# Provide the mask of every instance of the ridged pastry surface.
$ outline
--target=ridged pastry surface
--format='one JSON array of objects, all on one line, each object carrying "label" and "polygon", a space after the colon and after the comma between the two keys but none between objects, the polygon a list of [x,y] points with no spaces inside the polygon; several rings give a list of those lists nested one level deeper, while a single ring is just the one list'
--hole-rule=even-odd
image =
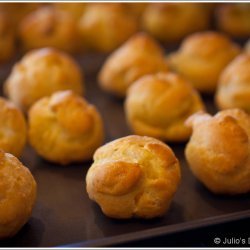
[{"label": "ridged pastry surface", "polygon": [[238,45],[234,43],[228,38],[224,35],[219,33],[213,32],[200,32],[189,36],[183,41],[178,51],[170,54],[169,59],[169,63],[171,68],[178,73],[182,75],[186,78],[192,83],[195,88],[202,92],[209,93],[213,93],[216,89],[217,84],[221,73],[226,66],[240,53],[240,49]]},{"label": "ridged pastry surface", "polygon": [[70,56],[63,52],[53,48],[44,48],[42,49],[34,50],[29,52],[18,62],[14,66],[10,74],[4,84],[4,89],[7,96],[19,107],[26,112],[34,102],[45,96],[48,96],[57,91],[70,89],[79,94],[84,94],[84,83],[82,74],[80,69],[76,62]]},{"label": "ridged pastry surface", "polygon": [[159,74],[145,76],[136,81],[129,89],[125,103],[125,111],[128,123],[135,134],[144,135],[155,137],[167,141],[184,141],[188,139],[192,130],[184,125],[185,120],[191,115],[199,111],[204,110],[204,105],[197,91],[183,78],[173,73],[157,73]]},{"label": "ridged pastry surface", "polygon": [[104,135],[102,119],[96,108],[81,97],[71,91],[61,91],[55,93],[50,97],[46,97],[41,99],[33,105],[29,111],[29,141],[32,146],[40,156],[50,161],[64,165],[74,162],[86,161],[91,159],[95,150],[102,144]]},{"label": "ridged pastry surface", "polygon": [[94,161],[87,174],[86,179],[87,191],[90,198],[98,203],[105,215],[115,218],[124,219],[133,217],[146,218],[152,218],[162,216],[165,214],[177,189],[180,179],[180,171],[179,162],[170,148],[163,143],[153,138],[132,135],[115,140],[99,148],[94,155]]},{"label": "ridged pastry surface", "polygon": [[193,128],[193,132],[189,142],[186,147],[185,154],[190,167],[195,176],[211,191],[217,194],[225,194],[232,195],[250,192],[250,119],[250,115],[239,109],[229,109],[218,113],[213,117],[207,114],[201,113],[196,114],[189,118],[187,124]]},{"label": "ridged pastry surface", "polygon": [[126,96],[126,92],[128,88],[134,81],[138,79],[142,76],[147,74],[151,74],[159,72],[164,72],[168,71],[168,67],[165,60],[163,51],[154,39],[147,35],[143,33],[139,33],[130,38],[128,41],[115,51],[108,57],[101,70],[98,77],[100,86],[103,90],[115,95],[123,97]]}]

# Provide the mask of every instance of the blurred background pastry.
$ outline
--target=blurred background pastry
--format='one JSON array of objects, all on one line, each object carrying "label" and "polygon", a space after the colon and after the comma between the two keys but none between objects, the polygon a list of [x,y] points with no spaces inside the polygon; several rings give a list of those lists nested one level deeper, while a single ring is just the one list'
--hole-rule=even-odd
[{"label": "blurred background pastry", "polygon": [[235,58],[224,70],[221,75],[218,86],[216,94],[216,102],[219,108],[221,109],[236,108],[240,108],[250,113],[250,53],[244,53]]},{"label": "blurred background pastry", "polygon": [[20,61],[15,64],[9,76],[5,82],[4,88],[7,96],[19,107],[24,111],[27,111],[34,102],[43,97],[50,95],[56,91],[69,89],[74,91],[79,94],[83,94],[84,90],[83,79],[81,71],[76,62],[70,56],[63,52],[52,48],[45,48],[28,52]]},{"label": "blurred background pastry", "polygon": [[227,37],[222,34],[214,32],[200,32],[189,36],[183,41],[178,51],[172,53],[168,58],[170,67],[175,71],[182,75],[186,78],[192,83],[195,88],[202,92],[207,93],[213,93],[216,89],[219,77],[222,71],[240,52],[240,47],[235,43],[234,43]]},{"label": "blurred background pastry", "polygon": [[52,4],[58,9],[69,13],[70,14],[76,19],[79,20],[80,18],[83,14],[88,4],[90,4],[91,3],[81,2],[53,2]]},{"label": "blurred background pastry", "polygon": [[11,19],[10,15],[9,15],[0,9],[0,63],[2,63],[8,60],[14,55],[15,49],[15,36],[12,24],[11,23]]},{"label": "blurred background pastry", "polygon": [[179,41],[187,35],[197,31],[208,29],[210,26],[210,15],[208,11],[199,3],[152,3],[148,5],[143,14],[142,21],[143,28],[150,34],[156,38],[163,42],[170,43]]},{"label": "blurred background pastry", "polygon": [[30,13],[36,10],[43,5],[43,3],[33,2],[20,2],[22,3],[14,2],[1,2],[0,5],[0,11],[1,11],[5,13],[11,17],[11,22],[14,29],[17,30],[18,26],[24,17]]},{"label": "blurred background pastry", "polygon": [[31,173],[17,158],[10,154],[4,152],[0,149],[0,160],[1,164],[0,171],[1,182],[0,189],[1,200],[0,205],[0,239],[9,238],[15,235],[24,225],[29,219],[32,213],[32,209],[33,209],[36,198],[36,183]]},{"label": "blurred background pastry", "polygon": [[142,76],[148,74],[152,74],[154,73],[168,71],[168,67],[165,60],[163,51],[156,41],[149,36],[143,33],[138,33],[132,37],[124,44],[110,55],[106,60],[100,72],[98,77],[100,86],[103,90],[108,92],[117,96],[124,97],[126,94],[127,88],[136,80]]},{"label": "blurred background pastry", "polygon": [[102,120],[101,116],[94,106],[90,104],[80,96],[69,90],[54,93],[51,97],[45,97],[36,102],[31,108],[28,115],[29,119],[29,141],[32,146],[40,156],[49,161],[64,165],[74,162],[79,162],[89,160],[91,159],[95,150],[102,144],[104,136]]},{"label": "blurred background pastry", "polygon": [[194,115],[188,119],[187,124],[193,128],[193,132],[189,142],[186,147],[185,154],[191,170],[196,177],[211,191],[217,194],[226,194],[230,195],[246,193],[250,192],[250,116],[242,110],[236,109],[229,109],[218,113],[213,117],[207,114],[199,113]]},{"label": "blurred background pastry", "polygon": [[27,128],[25,119],[21,111],[13,104],[5,99],[0,97],[0,122],[1,120],[0,129],[0,149],[4,150],[5,152],[10,153],[18,157],[20,156],[24,148],[26,142],[27,132]]},{"label": "blurred background pastry", "polygon": [[234,37],[243,38],[249,38],[250,34],[250,3],[245,3],[241,2],[243,3],[232,3],[222,4],[217,8],[216,13],[216,17],[218,29]]},{"label": "blurred background pastry", "polygon": [[90,50],[94,51],[105,52],[109,52],[115,49],[128,39],[132,35],[137,31],[138,25],[136,20],[133,16],[128,14],[127,11],[122,4],[116,3],[98,3],[93,4],[88,4],[79,22],[79,30],[82,38],[82,42],[85,47]]},{"label": "blurred background pastry", "polygon": [[148,75],[143,77],[138,80],[129,88],[125,103],[125,111],[128,123],[135,134],[144,135],[155,137],[165,141],[184,141],[188,139],[192,130],[184,125],[185,120],[191,115],[199,111],[204,110],[204,105],[198,93],[184,78],[172,73],[159,73],[154,75]]},{"label": "blurred background pastry", "polygon": [[52,6],[46,6],[32,12],[24,18],[22,20],[19,27],[19,34],[22,45],[25,50],[27,50],[44,47],[53,47],[70,52],[76,52],[79,48],[79,37],[76,20],[72,15],[64,11],[62,11]]},{"label": "blurred background pastry", "polygon": [[96,151],[94,157],[94,162],[87,173],[86,180],[86,186],[89,197],[99,204],[104,214],[112,218],[125,219],[133,217],[145,218],[147,219],[162,216],[165,214],[179,185],[180,177],[180,168],[178,160],[171,149],[163,143],[153,138],[136,136],[127,136],[111,142],[103,146]]},{"label": "blurred background pastry", "polygon": [[149,3],[145,2],[125,2],[123,3],[125,7],[129,14],[133,15],[134,17],[138,19],[139,22],[145,10]]}]

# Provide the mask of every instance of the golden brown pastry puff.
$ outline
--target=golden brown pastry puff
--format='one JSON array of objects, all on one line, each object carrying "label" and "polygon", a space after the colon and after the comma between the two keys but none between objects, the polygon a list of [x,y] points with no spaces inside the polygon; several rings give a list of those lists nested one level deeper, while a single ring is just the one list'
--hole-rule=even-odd
[{"label": "golden brown pastry puff", "polygon": [[0,122],[1,120],[0,127],[0,149],[1,149],[18,157],[20,156],[22,152],[26,142],[27,132],[27,128],[25,119],[21,111],[13,104],[5,99],[0,97]]},{"label": "golden brown pastry puff", "polygon": [[188,139],[191,133],[191,129],[186,127],[184,124],[185,120],[191,115],[199,111],[204,110],[204,106],[198,93],[184,78],[172,73],[160,73],[153,75],[148,75],[143,77],[138,80],[129,88],[125,103],[125,111],[128,123],[135,134],[151,136],[166,141],[184,141]]},{"label": "golden brown pastry puff", "polygon": [[115,3],[107,3],[91,4],[89,3],[84,12],[80,20],[79,25],[79,29],[82,39],[83,43],[88,49],[93,51],[108,52],[112,51],[118,47],[137,31],[137,21],[130,15],[127,12],[123,5]]},{"label": "golden brown pastry puff", "polygon": [[176,52],[170,54],[169,59],[169,63],[172,69],[179,73],[188,79],[193,85],[197,89],[202,92],[208,93],[212,93],[215,91],[218,81],[220,75],[222,71],[230,61],[240,53],[240,49],[238,45],[229,40],[226,36],[215,32],[202,32],[191,35],[182,42],[180,49]]},{"label": "golden brown pastry puff", "polygon": [[95,150],[102,144],[104,135],[102,121],[101,117],[95,107],[73,92],[69,90],[54,93],[51,97],[45,97],[36,102],[29,111],[29,137],[30,143],[40,156],[47,160],[64,165],[70,163],[83,161],[91,159]]},{"label": "golden brown pastry puff", "polygon": [[217,24],[218,28],[224,32],[225,32],[232,36],[237,37],[248,38],[250,35],[250,3],[242,3],[230,4],[226,3],[228,4],[222,4],[217,10],[216,16],[217,18]]},{"label": "golden brown pastry puff", "polygon": [[5,13],[2,11],[0,11],[0,63],[2,63],[10,59],[14,53],[15,49],[15,38],[13,28],[12,28],[10,16]]},{"label": "golden brown pastry puff", "polygon": [[50,46],[70,52],[75,52],[78,48],[78,35],[77,24],[75,18],[70,14],[64,11],[59,10],[50,6],[45,6],[31,13],[24,18],[20,24],[19,33],[20,39],[25,50]]},{"label": "golden brown pastry puff", "polygon": [[85,10],[88,3],[84,2],[54,2],[53,5],[57,8],[61,10],[65,11],[69,13],[75,18],[78,20],[83,14],[83,13]]},{"label": "golden brown pastry puff", "polygon": [[124,5],[129,13],[138,19],[140,19],[148,4],[149,3],[143,2],[127,2],[125,3],[124,4]]},{"label": "golden brown pastry puff", "polygon": [[110,217],[121,219],[127,219],[132,217],[143,218],[147,219],[162,216],[165,214],[179,185],[181,175],[179,163],[172,150],[165,144],[153,138],[132,135],[115,140],[99,148],[94,155],[94,162],[88,171],[86,178],[86,186],[89,197],[99,204],[104,214]]},{"label": "golden brown pastry puff", "polygon": [[201,4],[197,3],[152,3],[145,9],[142,20],[142,24],[145,30],[150,34],[156,38],[163,42],[175,42],[180,40],[189,34],[198,31],[204,30],[208,28],[210,22],[209,13]]},{"label": "golden brown pastry puff", "polygon": [[31,173],[17,158],[10,154],[0,150],[0,195],[1,199],[0,206],[0,239],[8,238],[14,236],[23,226],[29,219],[32,213],[32,211],[36,198],[36,183]]},{"label": "golden brown pastry puff", "polygon": [[51,48],[45,48],[32,51],[28,53],[22,58],[20,62],[16,63],[12,70],[4,85],[5,92],[12,101],[24,111],[27,111],[34,102],[43,97],[50,95],[56,91],[70,89],[80,94],[83,94],[84,90],[83,80],[80,69],[74,60],[68,55],[61,51]]},{"label": "golden brown pastry puff", "polygon": [[123,45],[109,56],[103,66],[99,74],[99,84],[102,89],[117,96],[124,97],[126,94],[127,89],[134,81],[138,79],[142,76],[147,74],[151,74],[163,71],[168,71],[168,67],[164,57],[163,51],[157,43],[149,36],[143,33],[139,33],[132,37]]},{"label": "golden brown pastry puff", "polygon": [[0,10],[8,14],[11,18],[11,22],[13,26],[14,29],[17,29],[19,24],[24,17],[33,11],[34,11],[43,5],[40,3],[31,2],[33,3],[23,2],[19,3],[15,2],[14,3],[8,2],[1,2],[0,5]]},{"label": "golden brown pastry puff", "polygon": [[233,60],[225,69],[222,73],[219,82],[216,94],[216,100],[217,104],[220,109],[236,108],[240,108],[250,113],[250,53],[246,53],[240,55]]},{"label": "golden brown pastry puff", "polygon": [[199,113],[192,116],[187,120],[187,124],[193,128],[193,132],[189,142],[186,147],[185,152],[187,160],[192,171],[197,178],[211,191],[218,194],[238,194],[250,192],[250,115],[239,109],[229,109],[218,113],[213,117],[204,113]]}]

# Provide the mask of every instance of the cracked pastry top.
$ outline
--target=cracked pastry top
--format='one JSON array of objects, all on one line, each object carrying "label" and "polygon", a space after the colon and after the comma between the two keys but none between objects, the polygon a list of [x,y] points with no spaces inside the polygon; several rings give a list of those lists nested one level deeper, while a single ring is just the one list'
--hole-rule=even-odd
[{"label": "cracked pastry top", "polygon": [[102,119],[96,108],[80,96],[69,90],[65,91],[60,91],[55,93],[49,97],[45,97],[36,102],[31,108],[28,113],[29,129],[29,141],[31,145],[41,157],[49,161],[65,165],[71,163],[85,161],[91,159],[96,149],[102,144],[104,135]]},{"label": "cracked pastry top", "polygon": [[83,94],[84,92],[83,77],[80,69],[76,62],[70,56],[63,52],[53,48],[42,48],[44,49],[39,49],[28,52],[20,61],[15,64],[10,74],[4,84],[4,90],[9,99],[15,103],[19,107],[26,112],[32,104],[42,97],[50,95],[56,91],[69,89],[74,91],[79,94]]},{"label": "cracked pastry top", "polygon": [[229,38],[222,34],[214,32],[206,31],[207,32],[202,32],[191,35],[184,40],[181,45],[178,51],[174,52],[169,55],[168,60],[171,69],[177,72],[182,75],[186,78],[192,83],[195,88],[202,92],[209,93],[213,93],[216,89],[219,77],[223,69],[240,53],[240,49],[238,45],[232,42]]},{"label": "cracked pastry top", "polygon": [[115,140],[99,148],[94,155],[94,162],[87,173],[86,180],[86,186],[89,197],[99,204],[104,214],[110,217],[122,219],[127,219],[132,217],[143,218],[147,219],[162,216],[164,215],[169,207],[180,181],[180,168],[179,163],[172,150],[165,144],[154,138],[132,135]]},{"label": "cracked pastry top", "polygon": [[168,67],[164,57],[164,52],[154,39],[147,35],[143,33],[139,33],[130,38],[127,42],[109,56],[102,67],[98,77],[100,87],[105,91],[117,96],[122,97],[126,97],[126,92],[128,88],[134,81],[147,74],[151,74],[159,72],[163,72],[168,71]]},{"label": "cracked pastry top", "polygon": [[233,195],[246,193],[250,192],[250,115],[239,109],[230,109],[219,112],[214,116],[204,113],[199,113],[192,116],[187,120],[187,125],[191,126],[193,130],[190,140],[187,145],[185,151],[186,158],[193,173],[209,190],[217,194],[222,194]]},{"label": "cracked pastry top", "polygon": [[128,123],[135,134],[151,136],[166,141],[184,141],[188,139],[191,133],[191,129],[185,126],[184,121],[191,115],[199,111],[204,110],[204,106],[198,92],[194,89],[190,83],[180,76],[173,73],[156,73],[158,74],[144,76],[138,80],[129,88],[125,103],[125,112]]}]

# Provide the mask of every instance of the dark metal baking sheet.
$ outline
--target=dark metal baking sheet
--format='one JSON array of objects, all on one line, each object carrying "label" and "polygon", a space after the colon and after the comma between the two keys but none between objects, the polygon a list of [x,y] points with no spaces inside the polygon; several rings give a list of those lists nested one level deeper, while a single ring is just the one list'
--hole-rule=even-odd
[{"label": "dark metal baking sheet", "polygon": [[[250,217],[250,199],[249,195],[230,197],[214,195],[204,188],[193,176],[189,170],[183,155],[185,144],[170,144],[181,163],[182,173],[182,181],[168,213],[162,218],[150,220],[143,220],[133,219],[124,221],[111,219],[104,216],[98,206],[88,199],[85,188],[85,175],[92,162],[62,167],[42,160],[31,148],[27,147],[21,159],[24,164],[30,168],[38,184],[38,193],[37,202],[31,219],[15,237],[0,242],[0,246],[11,247],[42,247],[65,246],[109,246],[115,244],[157,236],[237,219]],[[98,88],[96,80],[97,73],[106,56],[92,55],[77,56],[78,61],[84,70],[87,89],[87,99],[98,107],[103,117],[106,131],[106,142],[127,135],[131,133],[126,124],[123,108],[123,101],[107,95]],[[0,68],[0,79],[2,84],[15,60]],[[212,96],[203,97],[210,112],[216,112]]]}]

